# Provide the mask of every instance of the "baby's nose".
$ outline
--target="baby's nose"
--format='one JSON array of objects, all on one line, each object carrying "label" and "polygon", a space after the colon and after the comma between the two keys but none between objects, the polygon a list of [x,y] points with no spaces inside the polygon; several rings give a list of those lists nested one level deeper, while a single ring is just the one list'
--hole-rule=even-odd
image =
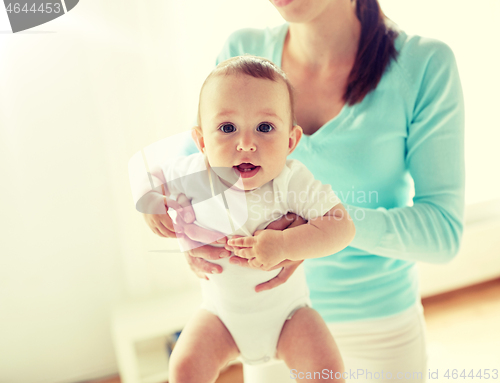
[{"label": "baby's nose", "polygon": [[256,150],[256,146],[251,136],[247,135],[243,135],[245,136],[242,136],[237,146],[237,150],[240,151],[248,151],[252,152]]}]

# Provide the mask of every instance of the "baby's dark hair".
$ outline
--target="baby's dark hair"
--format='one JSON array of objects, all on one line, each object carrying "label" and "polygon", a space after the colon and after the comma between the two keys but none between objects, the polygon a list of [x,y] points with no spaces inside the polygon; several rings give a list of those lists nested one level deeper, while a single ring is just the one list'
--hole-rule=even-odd
[{"label": "baby's dark hair", "polygon": [[268,59],[251,55],[243,55],[234,57],[233,57],[218,64],[214,70],[209,74],[202,86],[200,93],[200,100],[198,106],[198,115],[197,120],[198,126],[201,126],[200,107],[201,96],[203,89],[210,78],[221,75],[239,75],[237,74],[247,75],[256,78],[268,79],[276,82],[280,80],[284,81],[288,91],[289,96],[292,125],[295,125],[294,104],[293,88],[290,83],[286,75],[281,69]]}]

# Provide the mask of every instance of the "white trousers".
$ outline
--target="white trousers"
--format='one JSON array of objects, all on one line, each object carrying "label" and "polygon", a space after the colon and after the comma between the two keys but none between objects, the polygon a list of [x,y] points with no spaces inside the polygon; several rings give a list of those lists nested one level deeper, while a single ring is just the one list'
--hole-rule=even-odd
[{"label": "white trousers", "polygon": [[[344,377],[346,381],[373,383],[382,383],[398,381],[409,383],[422,383],[426,381],[427,371],[426,333],[422,306],[419,302],[403,312],[388,317],[352,322],[331,323],[327,324],[339,348],[343,358],[345,367]],[[244,383],[291,383],[293,375],[283,362],[275,361],[264,365],[250,366],[244,365]],[[303,377],[307,377],[305,370]],[[298,375],[299,371],[293,373]]]}]

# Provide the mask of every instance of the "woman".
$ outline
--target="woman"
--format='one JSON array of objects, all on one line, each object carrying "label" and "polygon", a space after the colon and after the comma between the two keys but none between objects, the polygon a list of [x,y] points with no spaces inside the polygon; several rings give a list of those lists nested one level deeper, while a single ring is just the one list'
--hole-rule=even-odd
[{"label": "woman", "polygon": [[[347,373],[351,371],[350,378],[383,382],[398,378],[414,381],[425,381],[426,372],[425,332],[415,262],[443,263],[451,260],[458,250],[463,227],[464,186],[463,132],[464,126],[462,93],[454,56],[446,45],[438,41],[407,35],[391,26],[382,13],[377,0],[270,0],[288,23],[270,30],[242,30],[231,34],[217,61],[246,53],[269,58],[284,69],[296,91],[296,117],[305,134],[292,157],[302,161],[321,182],[330,184],[350,211],[356,227],[356,237],[348,248],[329,257],[306,261],[305,266],[313,304],[327,322],[343,356]],[[192,268],[201,276],[206,272],[224,272],[217,266],[206,261],[219,257],[218,250],[207,245],[191,250],[188,257]],[[282,273],[258,289],[272,288],[284,282],[298,265],[285,261]],[[183,230],[187,237],[207,243],[214,238],[192,225],[186,225]],[[165,215],[162,236],[174,236],[171,220]],[[283,228],[288,224],[281,220],[273,228]],[[244,266],[247,260],[232,259]],[[415,197],[410,201],[414,182]]]}]

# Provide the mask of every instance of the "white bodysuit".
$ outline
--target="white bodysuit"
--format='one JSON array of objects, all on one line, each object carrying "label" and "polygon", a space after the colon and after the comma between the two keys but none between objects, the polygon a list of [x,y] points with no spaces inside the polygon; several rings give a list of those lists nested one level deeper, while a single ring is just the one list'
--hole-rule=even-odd
[{"label": "white bodysuit", "polygon": [[[171,196],[183,193],[191,200],[196,217],[196,224],[205,228],[223,233],[229,237],[234,235],[251,236],[257,230],[261,230],[290,211],[309,220],[322,216],[340,202],[330,186],[315,180],[311,172],[302,164],[295,160],[288,160],[283,170],[278,177],[257,189],[246,192],[225,186],[217,175],[217,169],[208,170],[203,153],[198,153],[171,162],[162,168]],[[270,290],[256,293],[255,286],[274,278],[281,270],[267,271],[242,267],[230,264],[228,257],[212,262],[223,266],[223,273],[208,275],[209,280],[201,280],[203,299],[202,308],[207,310],[218,316],[232,335],[245,363],[254,364],[266,362],[275,356],[277,344],[282,327],[298,308],[311,305],[303,269],[301,265],[284,284]]]}]

